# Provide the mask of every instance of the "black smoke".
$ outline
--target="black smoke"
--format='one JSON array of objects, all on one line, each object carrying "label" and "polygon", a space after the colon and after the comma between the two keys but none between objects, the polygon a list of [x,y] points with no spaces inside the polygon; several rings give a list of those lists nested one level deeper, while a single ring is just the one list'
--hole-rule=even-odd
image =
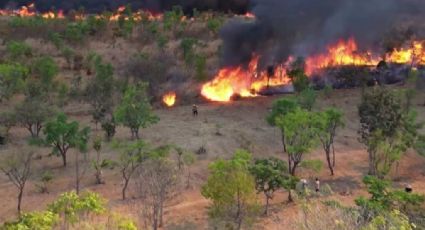
[{"label": "black smoke", "polygon": [[409,24],[422,23],[425,19],[425,1],[421,0],[252,0],[251,8],[257,19],[253,21],[236,19],[226,24],[221,31],[220,35],[223,40],[222,65],[233,65],[246,64],[253,53],[261,55],[260,63],[263,67],[273,63],[285,61],[290,55],[301,56],[306,56],[323,51],[329,45],[341,39],[355,38],[361,50],[372,50],[382,46],[382,42],[393,28]]},{"label": "black smoke", "polygon": [[174,6],[180,5],[186,13],[190,14],[195,8],[202,11],[209,10],[225,12],[244,13],[248,10],[249,0],[0,0],[0,8],[15,8],[29,4],[34,2],[38,10],[43,12],[53,9],[60,9],[67,11],[74,9],[74,11],[83,7],[88,13],[98,13],[106,10],[111,11],[116,10],[119,6],[126,5],[130,5],[134,9],[141,9],[139,8],[147,9],[158,12],[171,9]]}]

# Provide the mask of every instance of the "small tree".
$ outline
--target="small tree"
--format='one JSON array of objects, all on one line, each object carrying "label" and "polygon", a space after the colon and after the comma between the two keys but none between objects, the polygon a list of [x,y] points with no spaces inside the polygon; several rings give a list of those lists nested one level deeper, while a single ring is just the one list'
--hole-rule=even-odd
[{"label": "small tree", "polygon": [[54,80],[56,76],[59,72],[59,68],[55,62],[51,57],[41,57],[37,59],[36,59],[33,64],[31,70],[33,76],[32,77],[36,79],[41,83],[42,89],[46,91],[47,92],[51,92],[54,88]]},{"label": "small tree", "polygon": [[410,148],[416,146],[421,137],[418,131],[423,125],[416,121],[417,116],[415,112],[411,111],[404,111],[400,96],[384,88],[378,88],[364,93],[361,104],[358,106],[361,126],[359,132],[361,136],[360,142],[366,144],[369,156],[369,175],[377,175],[382,178],[388,173],[393,163],[399,160],[402,155]]},{"label": "small tree", "polygon": [[18,123],[19,123],[27,129],[33,138],[38,138],[45,121],[53,114],[53,110],[48,104],[37,98],[26,98],[21,104],[17,105],[15,109],[16,119]]},{"label": "small tree", "polygon": [[57,214],[62,220],[62,227],[65,229],[69,229],[69,225],[72,225],[78,222],[82,216],[87,215],[91,213],[99,214],[105,212],[105,202],[97,193],[87,192],[81,195],[74,192],[68,192],[60,195],[58,199],[48,206],[48,210],[53,213]]},{"label": "small tree", "polygon": [[156,230],[163,226],[163,211],[165,203],[169,196],[173,188],[175,187],[177,178],[176,173],[176,169],[171,161],[161,156],[155,156],[145,162],[143,169],[140,174],[139,185],[140,191],[143,197],[145,202],[149,208],[149,215],[152,220],[152,229]]},{"label": "small tree", "polygon": [[[299,108],[299,106],[294,100],[290,99],[279,99],[273,103],[272,110],[270,114],[268,115],[267,120],[268,123],[273,126],[277,126],[277,125],[276,121],[278,117],[281,117],[286,115],[291,112],[292,112],[298,108]],[[282,137],[281,138],[283,146],[284,153],[288,152],[287,151],[286,148],[285,137],[285,133],[284,129],[281,129],[284,127],[278,127],[280,128]]]},{"label": "small tree", "polygon": [[[326,156],[327,163],[332,176],[334,175],[335,159],[334,139],[336,135],[337,128],[344,126],[343,116],[342,112],[337,109],[331,108],[324,112],[318,113],[314,116],[314,120],[316,129],[316,133],[321,143]],[[331,152],[332,154],[332,161],[331,158]]]},{"label": "small tree", "polygon": [[27,58],[32,56],[32,49],[29,45],[24,42],[14,41],[9,41],[6,47],[7,52],[10,56],[11,59],[17,61],[22,61],[22,58]]},{"label": "small tree", "polygon": [[146,128],[148,125],[156,123],[159,119],[153,112],[146,92],[147,84],[138,84],[135,86],[129,86],[125,92],[124,97],[121,103],[116,110],[114,116],[117,122],[125,126],[130,128],[133,140],[135,138],[139,139],[139,128]]},{"label": "small tree", "polygon": [[41,183],[36,185],[39,189],[41,193],[49,193],[48,186],[53,179],[53,174],[49,171],[44,171],[41,175],[40,181]]},{"label": "small tree", "polygon": [[114,87],[113,70],[114,72],[112,65],[108,64],[104,64],[100,61],[96,61],[95,66],[96,73],[95,77],[90,80],[86,89],[86,95],[87,101],[91,104],[92,108],[92,114],[93,120],[96,125],[103,120],[107,113],[112,113]]},{"label": "small tree", "polygon": [[237,151],[231,160],[218,160],[209,165],[210,174],[205,185],[202,188],[202,195],[213,202],[208,213],[213,219],[218,218],[227,221],[229,220],[234,223],[236,229],[241,229],[243,223],[248,222],[254,218],[258,212],[258,202],[256,197],[255,184],[255,179],[249,172],[248,168],[251,161],[251,155],[244,151]]},{"label": "small tree", "polygon": [[276,118],[276,123],[279,128],[284,131],[284,142],[286,145],[286,152],[288,155],[288,170],[291,175],[295,176],[297,167],[301,165],[300,164],[304,155],[309,153],[314,146],[315,148],[317,141],[317,136],[315,135],[315,131],[314,124],[312,120],[312,113],[301,109],[297,109],[292,112],[282,116]]},{"label": "small tree", "polygon": [[251,174],[255,177],[256,187],[258,193],[263,193],[266,198],[266,206],[264,212],[267,216],[269,207],[269,201],[273,198],[274,192],[282,188],[287,189],[288,191],[294,188],[296,183],[296,179],[287,173],[288,171],[286,164],[286,162],[276,158],[270,158],[268,159],[257,159],[251,167],[250,165],[250,170]]},{"label": "small tree", "polygon": [[183,162],[186,167],[187,171],[187,181],[186,185],[188,189],[190,187],[191,173],[191,166],[196,162],[196,158],[195,154],[194,154],[190,152],[187,152],[183,154]]},{"label": "small tree", "polygon": [[294,88],[296,92],[301,92],[309,88],[309,80],[306,74],[305,73],[305,64],[304,59],[300,58],[299,58],[293,62],[289,71],[288,70],[288,75],[292,82]]},{"label": "small tree", "polygon": [[87,127],[80,130],[79,127],[79,123],[75,121],[69,123],[66,115],[60,112],[54,120],[49,122],[45,125],[44,132],[46,136],[45,139],[46,144],[52,146],[53,150],[52,154],[60,155],[62,158],[64,168],[67,164],[67,153],[70,148],[77,148],[84,149],[87,143],[89,137],[90,129]]},{"label": "small tree", "polygon": [[29,72],[28,68],[24,66],[17,64],[0,64],[0,101],[5,100],[3,99],[8,99],[16,93],[20,92],[22,89],[24,85],[24,81],[27,76],[28,76]]},{"label": "small tree", "polygon": [[101,159],[102,139],[98,137],[93,140],[93,149],[95,149],[96,153],[96,160],[92,163],[94,168],[96,172],[95,171],[96,184],[104,184],[105,182],[102,175],[103,175],[102,170],[103,169],[111,166],[112,162],[106,159]]},{"label": "small tree", "polygon": [[312,88],[307,88],[300,92],[300,93],[297,98],[297,103],[304,109],[311,111],[316,102],[317,94]]},{"label": "small tree", "polygon": [[109,143],[114,136],[116,132],[116,127],[115,120],[112,115],[110,118],[107,118],[102,121],[102,128],[105,133],[106,139]]},{"label": "small tree", "polygon": [[126,198],[126,192],[130,181],[132,177],[136,171],[147,158],[146,150],[148,146],[142,141],[138,141],[134,143],[115,144],[115,148],[117,148],[122,151],[120,155],[119,161],[117,163],[121,173],[123,181],[122,194],[122,199],[125,200]]},{"label": "small tree", "polygon": [[14,126],[15,126],[17,122],[16,120],[16,116],[14,112],[12,112],[6,111],[8,112],[4,112],[0,113],[0,127],[4,127],[4,133],[1,134],[5,136],[6,139],[8,137],[10,129]]},{"label": "small tree", "polygon": [[17,209],[20,214],[21,210],[21,206],[22,198],[25,186],[27,181],[31,175],[31,167],[33,155],[33,152],[23,152],[11,154],[5,158],[0,166],[0,170],[5,174],[18,190],[18,194],[17,199],[18,203],[17,205]]}]

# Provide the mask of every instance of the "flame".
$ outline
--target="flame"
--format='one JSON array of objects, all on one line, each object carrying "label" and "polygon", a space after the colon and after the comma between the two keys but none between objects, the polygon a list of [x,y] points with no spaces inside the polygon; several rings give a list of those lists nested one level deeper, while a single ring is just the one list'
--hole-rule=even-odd
[{"label": "flame", "polygon": [[176,93],[174,92],[170,92],[166,94],[163,97],[163,102],[166,106],[170,107],[174,106],[174,105],[176,101]]},{"label": "flame", "polygon": [[21,17],[28,17],[35,16],[36,14],[35,10],[35,6],[34,3],[32,3],[26,6],[22,6],[19,10],[16,11],[16,15],[17,15]]},{"label": "flame", "polygon": [[352,38],[346,41],[341,40],[334,45],[329,46],[326,53],[310,57],[306,59],[306,71],[307,75],[309,75],[320,69],[336,66],[344,66],[348,65],[359,66],[374,66],[379,63],[379,59],[374,58],[370,52],[360,53],[357,46],[356,41]]},{"label": "flame", "polygon": [[256,17],[253,13],[249,12],[246,13],[242,16],[248,19],[256,19]]},{"label": "flame", "polygon": [[64,14],[62,10],[60,10],[56,13],[52,11],[46,12],[47,13],[42,13],[41,16],[42,17],[46,19],[63,19],[65,18]]},{"label": "flame", "polygon": [[413,41],[410,47],[408,48],[404,48],[396,49],[386,57],[388,61],[393,63],[402,64],[410,63],[413,65],[425,65],[425,46],[424,48],[425,41]]},{"label": "flame", "polygon": [[289,79],[286,75],[286,71],[281,65],[273,76],[268,77],[266,71],[258,71],[258,61],[261,56],[254,55],[247,68],[241,66],[237,67],[228,67],[221,69],[215,78],[211,81],[203,85],[201,94],[208,99],[214,101],[226,102],[230,101],[233,96],[238,95],[242,97],[254,97],[258,96],[258,92],[269,86],[283,85],[289,83]]}]

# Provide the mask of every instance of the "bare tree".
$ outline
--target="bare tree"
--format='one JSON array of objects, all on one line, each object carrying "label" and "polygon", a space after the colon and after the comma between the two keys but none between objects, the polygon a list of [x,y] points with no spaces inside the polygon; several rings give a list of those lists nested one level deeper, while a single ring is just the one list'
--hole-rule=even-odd
[{"label": "bare tree", "polygon": [[156,230],[163,226],[163,211],[165,203],[170,196],[177,181],[176,171],[173,162],[165,158],[154,158],[145,162],[143,167],[139,171],[138,186],[140,194],[142,197],[147,209],[145,216],[149,218],[153,229]]},{"label": "bare tree", "polygon": [[9,155],[4,159],[2,165],[1,163],[0,169],[16,187],[19,190],[17,200],[18,198],[18,202],[17,209],[20,214],[21,212],[21,205],[23,193],[25,186],[27,181],[31,175],[31,165],[33,157],[34,152],[27,152],[23,151],[25,152],[15,153],[15,152]]}]

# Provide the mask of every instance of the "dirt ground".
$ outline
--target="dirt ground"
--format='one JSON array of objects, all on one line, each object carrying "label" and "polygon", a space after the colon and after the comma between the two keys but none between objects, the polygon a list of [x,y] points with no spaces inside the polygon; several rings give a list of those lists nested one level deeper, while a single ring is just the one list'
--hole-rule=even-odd
[{"label": "dirt ground", "polygon": [[[266,123],[265,118],[275,97],[262,97],[226,103],[210,103],[199,105],[199,117],[192,117],[191,106],[182,106],[166,109],[160,109],[156,111],[161,119],[159,123],[141,131],[141,137],[154,146],[169,144],[174,144],[194,153],[203,145],[208,152],[200,156],[192,171],[192,185],[190,189],[182,188],[175,197],[168,202],[165,212],[165,222],[167,226],[186,224],[184,229],[205,229],[207,224],[207,209],[209,202],[200,195],[200,187],[207,177],[208,173],[207,167],[210,162],[218,158],[228,158],[238,149],[242,148],[251,151],[255,157],[264,157],[275,156],[286,159],[282,153],[279,131]],[[339,130],[336,140],[336,175],[332,177],[325,166],[319,174],[305,170],[300,170],[297,176],[308,179],[312,183],[314,177],[319,177],[323,184],[329,184],[334,193],[330,196],[321,199],[334,199],[351,206],[358,195],[366,195],[365,189],[361,182],[362,176],[367,173],[367,154],[364,147],[358,141],[357,131],[359,126],[357,108],[360,98],[360,90],[336,90],[330,99],[319,99],[315,109],[319,110],[333,105],[345,112],[345,127]],[[62,169],[60,158],[48,156],[50,149],[37,149],[36,154],[42,158],[36,161],[34,168],[35,173],[26,189],[23,201],[23,211],[42,210],[60,194],[74,188],[74,151],[69,152],[69,167]],[[94,185],[94,172],[91,170],[87,172],[83,182],[83,188],[100,193],[107,199],[112,210],[136,217],[141,204],[136,198],[135,184],[130,185],[129,200],[125,202],[121,201],[121,183],[119,171],[115,170],[105,171],[106,185]],[[410,150],[402,159],[397,171],[390,173],[396,185],[401,187],[406,182],[411,183],[415,191],[425,193],[425,159]],[[299,207],[295,204],[286,204],[287,193],[279,192],[275,198],[269,216],[261,218],[257,229],[291,229],[298,215]],[[0,174],[0,223],[16,218],[16,190],[3,174]],[[11,132],[12,143],[0,149],[2,156],[7,151],[22,152],[29,134],[23,128],[13,128]],[[94,135],[101,135],[101,131],[96,131],[88,112],[89,107],[71,103],[66,109],[72,118],[92,127]],[[40,194],[35,187],[40,179],[40,173],[44,170],[51,170],[55,176],[49,188],[49,194]],[[425,96],[422,91],[415,103],[420,119],[425,122],[425,107],[419,105]],[[128,140],[131,134],[127,129],[119,127],[116,138],[120,141]],[[102,152],[104,158],[116,159],[118,153],[106,145]],[[307,158],[325,160],[323,151],[318,147]],[[94,157],[94,152],[90,151],[90,156]]]}]

